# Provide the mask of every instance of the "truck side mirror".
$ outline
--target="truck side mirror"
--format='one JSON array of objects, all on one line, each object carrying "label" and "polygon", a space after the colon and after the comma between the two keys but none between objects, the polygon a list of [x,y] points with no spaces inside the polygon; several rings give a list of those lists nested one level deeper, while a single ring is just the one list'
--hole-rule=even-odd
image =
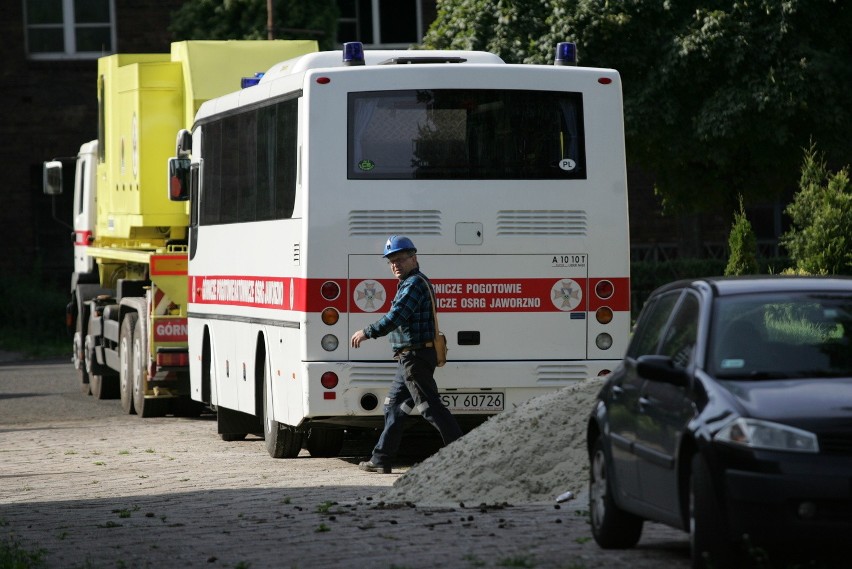
[{"label": "truck side mirror", "polygon": [[186,201],[190,199],[190,186],[189,182],[190,176],[191,160],[188,158],[169,158],[168,163],[169,181],[168,179],[169,197],[169,201]]},{"label": "truck side mirror", "polygon": [[177,134],[176,143],[176,157],[187,157],[192,151],[192,134],[185,129],[181,129]]},{"label": "truck side mirror", "polygon": [[62,184],[62,162],[58,161],[49,161],[43,163],[43,193],[52,196],[61,195],[63,191]]}]

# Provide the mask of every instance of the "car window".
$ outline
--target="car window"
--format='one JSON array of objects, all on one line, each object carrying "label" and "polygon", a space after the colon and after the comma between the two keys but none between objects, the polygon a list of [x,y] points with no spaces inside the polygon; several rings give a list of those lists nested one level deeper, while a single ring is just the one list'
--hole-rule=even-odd
[{"label": "car window", "polygon": [[659,350],[660,354],[671,357],[675,365],[679,367],[686,367],[692,359],[694,347],[696,343],[699,312],[699,302],[695,293],[687,292],[684,296],[666,330],[664,339]]},{"label": "car window", "polygon": [[852,294],[791,293],[781,294],[754,293],[719,299],[715,308],[711,331],[710,371],[719,377],[731,378],[838,377],[849,377],[852,373]]},{"label": "car window", "polygon": [[682,291],[676,290],[650,299],[643,309],[636,326],[632,340],[627,352],[627,356],[635,359],[640,356],[655,353],[662,337],[663,330]]}]

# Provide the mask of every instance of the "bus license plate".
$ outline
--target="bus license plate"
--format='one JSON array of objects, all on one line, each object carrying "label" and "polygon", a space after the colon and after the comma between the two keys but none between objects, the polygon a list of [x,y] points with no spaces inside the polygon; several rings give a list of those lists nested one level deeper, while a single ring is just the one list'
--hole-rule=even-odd
[{"label": "bus license plate", "polygon": [[440,394],[441,399],[445,406],[452,412],[475,413],[494,413],[503,411],[504,407],[504,394],[500,392],[445,392]]}]

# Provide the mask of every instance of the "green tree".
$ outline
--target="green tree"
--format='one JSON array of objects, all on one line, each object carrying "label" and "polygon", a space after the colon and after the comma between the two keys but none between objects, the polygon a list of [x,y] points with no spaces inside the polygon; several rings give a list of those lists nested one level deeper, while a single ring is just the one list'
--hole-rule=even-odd
[{"label": "green tree", "polygon": [[[196,39],[220,40],[235,39],[267,39],[267,0],[189,0],[173,12],[169,29],[177,41]],[[336,27],[339,12],[335,0],[312,0],[308,2],[297,0],[273,0],[274,39],[316,39],[323,50],[333,49],[336,43]]]},{"label": "green tree", "polygon": [[798,192],[786,210],[792,221],[792,226],[782,239],[796,265],[796,269],[813,274],[833,274],[852,275],[852,184],[849,177],[849,165],[834,173],[828,170],[824,157],[816,151],[816,146],[812,144],[805,152]]},{"label": "green tree", "polygon": [[739,197],[739,211],[734,213],[734,220],[729,237],[729,244],[730,254],[724,275],[745,275],[758,273],[756,237],[745,213],[742,197]]},{"label": "green tree", "polygon": [[[738,194],[748,203],[756,198],[773,197],[790,187],[795,179],[800,147],[810,138],[818,142],[832,161],[845,160],[852,152],[848,128],[852,119],[852,4],[838,0],[666,0],[439,0],[439,16],[424,39],[425,47],[483,49],[497,53],[510,62],[551,63],[557,41],[576,40],[582,65],[617,68],[622,75],[628,160],[656,174],[658,191],[668,212],[734,208]],[[513,22],[522,15],[530,18],[517,28]]]}]

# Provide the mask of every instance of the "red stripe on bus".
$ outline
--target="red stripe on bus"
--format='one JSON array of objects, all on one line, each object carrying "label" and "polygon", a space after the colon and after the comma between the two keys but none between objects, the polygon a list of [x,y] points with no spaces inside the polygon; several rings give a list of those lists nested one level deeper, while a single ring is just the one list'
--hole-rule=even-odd
[{"label": "red stripe on bus", "polygon": [[[189,279],[189,297],[191,303],[289,310],[300,312],[320,312],[330,306],[342,313],[383,313],[388,311],[396,291],[398,281],[394,279],[311,279],[283,277],[236,276],[194,276]],[[432,279],[440,312],[590,312],[605,306],[617,312],[630,311],[630,282],[629,277],[577,279],[564,278],[478,279]],[[595,285],[604,279],[613,283],[613,293],[609,298],[601,299],[595,295]],[[328,300],[321,295],[322,285],[330,280],[336,282],[340,288],[340,295]]]}]

